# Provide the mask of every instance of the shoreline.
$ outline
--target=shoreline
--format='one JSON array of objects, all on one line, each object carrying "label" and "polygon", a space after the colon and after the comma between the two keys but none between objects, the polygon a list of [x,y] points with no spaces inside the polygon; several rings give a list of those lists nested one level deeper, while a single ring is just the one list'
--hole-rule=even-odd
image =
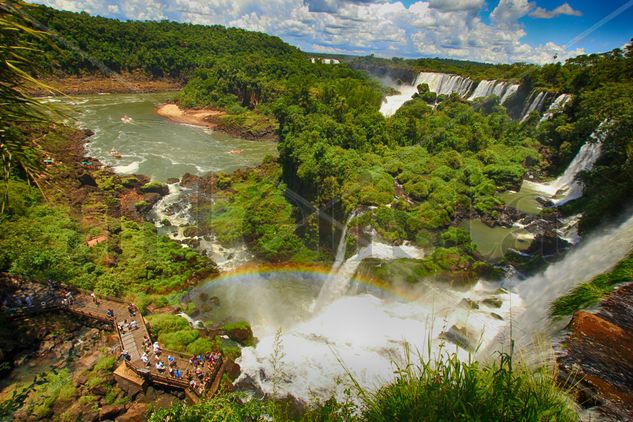
[{"label": "shoreline", "polygon": [[215,109],[183,109],[174,103],[166,103],[160,105],[155,109],[155,113],[160,116],[174,122],[188,124],[203,127],[215,129],[218,127],[219,123],[210,119],[224,116],[225,112]]}]

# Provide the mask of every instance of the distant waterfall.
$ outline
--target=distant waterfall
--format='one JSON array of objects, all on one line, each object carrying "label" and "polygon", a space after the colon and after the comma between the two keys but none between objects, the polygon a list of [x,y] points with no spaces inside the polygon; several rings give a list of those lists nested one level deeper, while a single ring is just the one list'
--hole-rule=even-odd
[{"label": "distant waterfall", "polygon": [[548,97],[548,93],[542,91],[537,93],[535,90],[530,96],[527,101],[522,113],[521,122],[525,121],[533,111],[541,111],[542,108]]},{"label": "distant waterfall", "polygon": [[473,100],[479,98],[487,97],[491,95],[495,95],[500,98],[500,103],[503,104],[519,89],[519,85],[502,81],[490,80],[481,80],[468,100]]},{"label": "distant waterfall", "polygon": [[606,122],[602,122],[596,130],[590,136],[591,139],[582,146],[575,157],[562,175],[552,182],[542,184],[528,181],[523,182],[527,184],[534,190],[544,193],[551,197],[554,197],[562,192],[564,196],[557,198],[552,198],[552,201],[557,207],[582,196],[583,190],[583,186],[581,182],[577,180],[577,176],[584,171],[591,170],[598,159],[601,152],[602,143],[606,138],[608,132],[603,128]]},{"label": "distant waterfall", "polygon": [[471,90],[474,84],[473,80],[458,75],[432,72],[421,72],[416,79],[415,86],[425,83],[429,85],[429,90],[439,95],[448,95],[455,93],[461,96],[466,96]]},{"label": "distant waterfall", "polygon": [[572,98],[570,94],[560,94],[548,108],[541,118],[540,122],[551,119],[554,114],[562,112],[571,99]]}]

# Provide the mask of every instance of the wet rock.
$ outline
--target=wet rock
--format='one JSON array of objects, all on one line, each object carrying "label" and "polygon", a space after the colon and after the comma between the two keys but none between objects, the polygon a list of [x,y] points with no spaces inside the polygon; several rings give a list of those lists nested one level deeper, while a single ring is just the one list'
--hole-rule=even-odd
[{"label": "wet rock", "polygon": [[230,324],[223,327],[223,332],[232,340],[242,343],[247,341],[253,338],[253,333],[251,328],[249,324],[245,322]]},{"label": "wet rock", "polygon": [[490,297],[483,300],[482,303],[490,307],[499,308],[501,307],[503,302],[502,301],[501,299],[494,297]]},{"label": "wet rock", "polygon": [[571,245],[570,243],[560,238],[558,234],[552,229],[541,234],[537,234],[531,245],[524,251],[525,254],[543,256],[558,256],[567,250]]},{"label": "wet rock", "polygon": [[474,345],[476,340],[474,334],[470,332],[467,327],[457,326],[459,325],[453,325],[449,330],[441,333],[439,338],[445,339],[455,344],[465,350],[474,350]]},{"label": "wet rock", "polygon": [[232,359],[227,359],[225,365],[225,369],[226,373],[232,381],[238,378],[241,372],[241,368],[239,364],[235,363]]},{"label": "wet rock", "polygon": [[575,313],[569,325],[570,332],[564,343],[566,347],[561,352],[558,361],[561,373],[570,376],[572,381],[578,384],[577,395],[580,402],[586,407],[598,405],[601,413],[614,420],[633,420],[633,331],[633,283],[616,289],[601,305],[601,309],[596,315],[582,310]]},{"label": "wet rock", "polygon": [[504,320],[504,318],[500,315],[496,313],[492,312],[489,314],[494,318],[498,320]]},{"label": "wet rock", "polygon": [[469,298],[465,298],[460,301],[460,305],[468,309],[479,309],[479,306],[476,301],[473,300]]},{"label": "wet rock", "polygon": [[99,420],[103,421],[104,420],[112,420],[125,412],[125,407],[122,405],[105,405],[100,408],[99,413]]},{"label": "wet rock", "polygon": [[174,184],[179,182],[179,179],[177,178],[168,178],[166,182],[168,184]]}]

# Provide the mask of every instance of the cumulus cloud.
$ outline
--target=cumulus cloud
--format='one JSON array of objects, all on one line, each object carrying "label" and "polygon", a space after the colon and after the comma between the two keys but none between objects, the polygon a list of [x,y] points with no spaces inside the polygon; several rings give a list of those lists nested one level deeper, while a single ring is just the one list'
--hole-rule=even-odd
[{"label": "cumulus cloud", "polygon": [[562,4],[554,9],[549,11],[540,7],[537,7],[528,15],[535,18],[550,19],[561,15],[578,16],[582,16],[582,12],[574,9],[567,3]]},{"label": "cumulus cloud", "polygon": [[[541,13],[527,0],[501,0],[490,14],[490,24],[481,20],[479,12],[485,7],[485,0],[417,0],[406,7],[400,0],[392,3],[382,0],[36,0],[57,8],[119,18],[154,20],[166,19],[203,24],[217,24],[264,32],[277,36],[307,51],[344,53],[361,55],[372,54],[388,57],[396,56],[405,57],[433,56],[459,58],[491,62],[507,62],[522,61],[539,63],[552,60],[555,55],[561,60],[583,50],[568,51],[552,43],[534,46],[523,41],[526,34],[519,20],[530,13]],[[563,5],[547,13],[565,14],[571,11]]]}]

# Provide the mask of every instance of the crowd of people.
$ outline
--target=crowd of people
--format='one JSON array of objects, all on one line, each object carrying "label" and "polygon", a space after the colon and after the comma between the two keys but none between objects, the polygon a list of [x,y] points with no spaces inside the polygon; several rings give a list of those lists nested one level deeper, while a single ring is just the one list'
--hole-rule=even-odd
[{"label": "crowd of people", "polygon": [[[221,362],[221,354],[217,352],[210,352],[191,357],[186,368],[182,367],[182,359],[179,366],[178,359],[169,353],[164,361],[162,348],[158,342],[151,342],[150,336],[145,335],[143,342],[144,350],[141,359],[147,368],[151,369],[152,365],[161,374],[165,374],[172,378],[185,380],[189,385],[192,390],[201,395],[211,382],[216,369]],[[153,364],[150,356],[153,356]]]}]

